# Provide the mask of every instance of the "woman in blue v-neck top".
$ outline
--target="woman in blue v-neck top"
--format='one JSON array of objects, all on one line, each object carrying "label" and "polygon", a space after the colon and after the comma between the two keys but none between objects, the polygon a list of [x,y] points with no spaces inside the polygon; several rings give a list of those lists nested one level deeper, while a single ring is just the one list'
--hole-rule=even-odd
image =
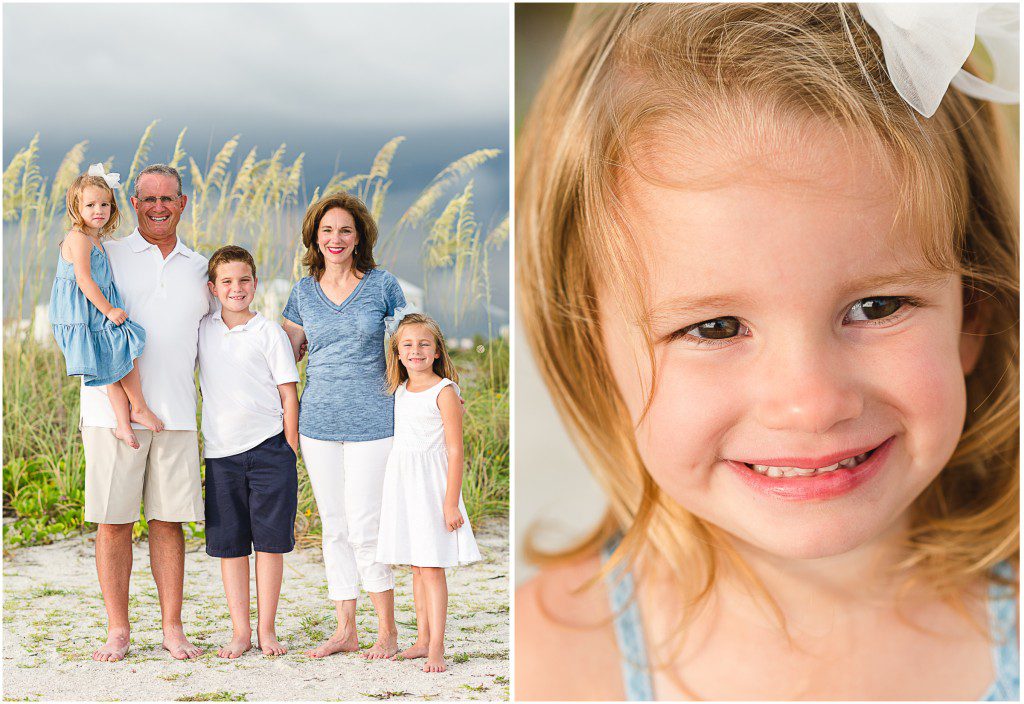
[{"label": "woman in blue v-neck top", "polygon": [[375,555],[384,473],[393,433],[393,397],[385,392],[384,321],[407,303],[396,277],[375,265],[372,250],[377,238],[377,225],[361,200],[344,192],[326,196],[308,209],[302,227],[302,240],[307,250],[303,260],[309,274],[294,285],[283,313],[285,327],[298,360],[304,342],[309,354],[299,416],[300,445],[322,522],[324,559],[329,597],[336,602],[338,628],[326,642],[306,654],[317,658],[359,648],[354,614],[360,586],[368,592],[378,616],[378,640],[365,654],[372,658],[390,657],[398,650],[393,601],[394,580],[390,567],[376,562]]}]

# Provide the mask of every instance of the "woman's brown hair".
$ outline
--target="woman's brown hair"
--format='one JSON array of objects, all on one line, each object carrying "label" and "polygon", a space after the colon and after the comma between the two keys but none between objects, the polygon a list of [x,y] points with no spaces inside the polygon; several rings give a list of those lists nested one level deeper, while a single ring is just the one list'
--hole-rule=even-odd
[{"label": "woman's brown hair", "polygon": [[361,199],[345,191],[326,195],[307,209],[302,225],[302,243],[307,248],[301,262],[307,269],[308,275],[319,281],[326,270],[325,260],[317,244],[318,229],[325,214],[332,209],[339,208],[349,213],[355,222],[358,241],[353,253],[353,267],[361,273],[365,273],[377,267],[372,253],[378,237],[378,229],[373,217]]}]

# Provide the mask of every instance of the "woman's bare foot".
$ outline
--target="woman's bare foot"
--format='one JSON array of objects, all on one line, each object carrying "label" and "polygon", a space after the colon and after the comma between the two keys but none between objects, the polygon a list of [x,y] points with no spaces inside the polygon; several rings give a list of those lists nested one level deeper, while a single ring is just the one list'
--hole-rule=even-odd
[{"label": "woman's bare foot", "polygon": [[219,649],[217,655],[222,658],[235,659],[251,649],[251,632],[248,635],[234,634],[230,642],[225,646]]},{"label": "woman's bare foot", "polygon": [[392,657],[397,654],[398,649],[397,644],[397,631],[393,631],[389,633],[380,633],[377,640],[374,645],[361,655],[366,659],[387,659]]},{"label": "woman's bare foot", "polygon": [[274,628],[258,634],[257,645],[262,651],[264,655],[270,656],[285,655],[288,651],[287,647],[280,643],[277,638]]},{"label": "woman's bare foot", "polygon": [[310,657],[317,658],[326,657],[341,652],[356,652],[359,648],[356,632],[336,631],[329,639],[316,648],[306,651],[305,654]]},{"label": "woman's bare foot", "polygon": [[130,637],[127,631],[109,632],[107,642],[94,652],[92,657],[94,661],[115,662],[124,659],[129,649],[130,643]]},{"label": "woman's bare foot", "polygon": [[131,420],[140,424],[157,433],[161,432],[165,428],[163,423],[148,407],[141,409],[132,409],[130,416]]},{"label": "woman's bare foot", "polygon": [[428,646],[417,641],[410,647],[396,656],[396,657],[404,659],[417,659],[426,657],[428,654]]},{"label": "woman's bare foot", "polygon": [[443,658],[443,656],[429,656],[422,669],[423,672],[431,673],[432,672],[442,672],[446,671],[446,663]]},{"label": "woman's bare foot", "polygon": [[113,435],[133,449],[139,449],[140,445],[130,424],[125,427],[118,427],[113,431]]}]

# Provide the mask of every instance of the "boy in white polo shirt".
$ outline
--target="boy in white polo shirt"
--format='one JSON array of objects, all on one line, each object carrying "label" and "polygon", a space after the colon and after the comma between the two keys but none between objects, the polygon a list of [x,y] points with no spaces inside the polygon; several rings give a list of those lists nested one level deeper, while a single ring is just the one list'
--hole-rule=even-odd
[{"label": "boy in white polo shirt", "polygon": [[265,655],[283,655],[288,649],[277,640],[275,620],[283,573],[283,553],[293,550],[297,495],[298,400],[296,386],[299,378],[289,340],[281,326],[250,310],[257,283],[255,264],[249,252],[238,246],[225,246],[215,252],[208,262],[209,287],[222,306],[202,319],[199,332],[200,384],[203,398],[202,425],[206,463],[206,520],[207,554],[221,558],[222,574],[233,630],[232,640],[218,652],[219,657],[236,658],[251,648],[249,577],[249,553],[256,550],[257,604],[257,643]]}]

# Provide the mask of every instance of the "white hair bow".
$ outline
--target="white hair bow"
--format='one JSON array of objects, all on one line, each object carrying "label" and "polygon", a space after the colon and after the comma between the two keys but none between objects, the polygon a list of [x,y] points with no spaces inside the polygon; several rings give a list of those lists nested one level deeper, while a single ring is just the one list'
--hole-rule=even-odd
[{"label": "white hair bow", "polygon": [[103,179],[111,189],[118,189],[120,185],[119,179],[120,174],[115,172],[109,173],[105,173],[104,167],[102,163],[98,163],[90,166],[87,172],[89,176],[97,176]]},{"label": "white hair bow", "polygon": [[398,328],[400,322],[408,315],[421,312],[412,304],[407,305],[396,309],[393,316],[385,319],[385,328],[388,335],[394,335]]},{"label": "white hair bow", "polygon": [[[931,117],[937,109],[947,89],[951,85],[970,96],[999,103],[1019,103],[1019,4],[1013,2],[972,4],[857,3],[862,17],[875,30],[881,41],[888,73],[899,94],[922,116]],[[991,84],[961,69],[974,47],[975,36],[984,45],[991,58],[994,72]]]}]

